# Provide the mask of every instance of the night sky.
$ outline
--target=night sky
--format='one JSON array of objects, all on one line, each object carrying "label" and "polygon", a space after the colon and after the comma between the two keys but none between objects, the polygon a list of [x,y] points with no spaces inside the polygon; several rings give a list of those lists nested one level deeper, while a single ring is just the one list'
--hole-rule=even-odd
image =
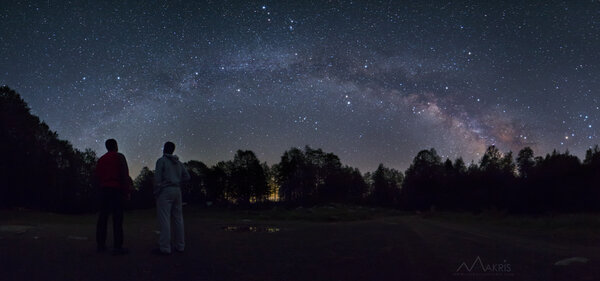
[{"label": "night sky", "polygon": [[176,153],[185,161],[194,159],[210,164],[231,159],[237,149],[252,149],[262,162],[277,163],[286,149],[308,145],[338,154],[344,164],[360,168],[362,172],[373,171],[379,163],[404,171],[419,150],[433,147],[444,157],[478,161],[487,146],[494,144],[504,151],[532,147],[537,155],[564,149],[582,158],[586,149],[600,141],[600,1],[576,1],[482,1],[478,2],[440,1],[324,1],[248,2],[212,1],[205,3],[174,1],[80,1],[52,1],[5,3],[0,8],[0,82],[18,91],[33,110],[53,130],[82,150],[88,146],[102,155],[106,138],[115,138],[129,162],[131,174],[137,174],[143,165],[153,168],[166,140],[177,143]]}]

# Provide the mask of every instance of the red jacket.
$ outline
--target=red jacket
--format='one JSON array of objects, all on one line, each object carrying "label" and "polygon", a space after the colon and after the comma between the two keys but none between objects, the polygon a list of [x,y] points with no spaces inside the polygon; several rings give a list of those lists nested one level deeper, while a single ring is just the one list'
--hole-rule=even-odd
[{"label": "red jacket", "polygon": [[98,184],[101,188],[119,188],[129,192],[132,187],[132,181],[129,175],[128,170],[127,162],[124,155],[115,151],[110,151],[106,153],[98,160],[96,168],[96,176]]}]

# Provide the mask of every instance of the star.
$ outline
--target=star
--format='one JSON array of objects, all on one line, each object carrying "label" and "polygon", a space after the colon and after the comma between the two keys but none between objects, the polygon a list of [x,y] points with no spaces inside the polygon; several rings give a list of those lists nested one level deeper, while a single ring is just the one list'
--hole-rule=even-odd
[{"label": "star", "polygon": [[[309,145],[335,153],[348,165],[372,172],[381,162],[402,171],[409,167],[417,151],[434,147],[439,154],[477,163],[488,145],[495,144],[502,151],[516,151],[530,145],[539,157],[565,147],[580,158],[596,142],[600,104],[596,91],[600,84],[597,51],[600,39],[589,32],[598,28],[593,13],[597,8],[595,2],[546,3],[543,10],[524,2],[507,4],[487,2],[465,8],[463,3],[435,0],[424,10],[418,2],[359,2],[316,5],[306,2],[222,3],[215,5],[185,0],[183,5],[136,5],[130,2],[98,3],[90,7],[58,2],[38,7],[6,3],[2,26],[1,82],[20,92],[32,111],[76,148],[104,152],[103,139],[115,137],[125,153],[132,155],[130,167],[133,175],[153,159],[164,141],[173,140],[181,147],[180,158],[198,160],[210,165],[226,160],[238,149],[251,149],[270,165],[280,162],[282,152],[294,146]],[[528,15],[526,22],[515,14]]]}]

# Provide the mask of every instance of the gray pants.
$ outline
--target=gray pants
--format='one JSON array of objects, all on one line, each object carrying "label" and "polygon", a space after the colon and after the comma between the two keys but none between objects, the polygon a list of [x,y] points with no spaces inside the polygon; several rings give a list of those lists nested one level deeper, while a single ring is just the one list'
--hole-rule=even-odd
[{"label": "gray pants", "polygon": [[184,224],[182,212],[182,197],[180,187],[166,187],[160,193],[156,200],[158,222],[160,231],[159,244],[160,250],[165,253],[171,253],[171,218],[173,223],[174,245],[175,249],[179,251],[184,251],[185,246],[184,237]]}]

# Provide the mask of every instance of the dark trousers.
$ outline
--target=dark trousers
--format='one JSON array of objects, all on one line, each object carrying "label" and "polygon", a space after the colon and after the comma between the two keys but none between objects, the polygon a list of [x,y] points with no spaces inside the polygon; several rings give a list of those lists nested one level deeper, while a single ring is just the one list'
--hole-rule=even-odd
[{"label": "dark trousers", "polygon": [[123,212],[124,196],[121,189],[113,188],[106,188],[102,187],[100,190],[100,211],[97,223],[96,239],[98,248],[102,249],[106,247],[107,227],[108,218],[112,213],[114,244],[114,248],[122,248],[123,242]]}]

